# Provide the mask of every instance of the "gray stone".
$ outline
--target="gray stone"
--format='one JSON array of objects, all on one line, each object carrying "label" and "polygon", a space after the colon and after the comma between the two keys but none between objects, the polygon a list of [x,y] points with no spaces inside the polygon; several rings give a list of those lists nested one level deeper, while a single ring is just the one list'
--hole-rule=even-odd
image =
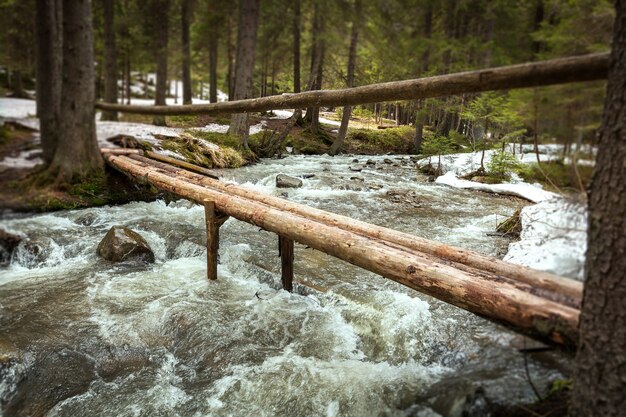
[{"label": "gray stone", "polygon": [[0,230],[0,266],[6,266],[10,261],[13,253],[23,239],[21,237],[7,232],[1,229]]},{"label": "gray stone", "polygon": [[297,188],[301,187],[303,183],[300,179],[283,174],[278,174],[276,177],[276,187],[281,188]]},{"label": "gray stone", "polygon": [[98,246],[97,250],[97,254],[107,260],[115,262],[120,262],[128,260],[140,260],[149,263],[153,263],[155,259],[154,253],[148,244],[142,236],[126,227],[122,226],[113,226],[107,233]]},{"label": "gray stone", "polygon": [[366,162],[366,165],[374,165],[377,163],[374,160],[370,159],[369,158]]},{"label": "gray stone", "polygon": [[357,172],[361,172],[363,168],[361,167],[363,166],[354,165],[349,167],[350,171]]},{"label": "gray stone", "polygon": [[391,164],[394,162],[390,159],[386,158],[382,161],[386,164]]}]

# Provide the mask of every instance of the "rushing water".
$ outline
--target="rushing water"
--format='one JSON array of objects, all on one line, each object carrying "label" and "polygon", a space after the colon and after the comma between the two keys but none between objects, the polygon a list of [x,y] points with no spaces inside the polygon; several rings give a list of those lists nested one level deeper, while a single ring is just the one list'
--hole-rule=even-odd
[{"label": "rushing water", "polygon": [[[6,269],[0,270],[0,355],[5,355],[0,370],[0,398],[4,415],[201,416],[209,415],[350,416],[452,415],[472,403],[473,415],[483,415],[484,398],[505,404],[535,400],[527,374],[542,392],[550,380],[560,378],[568,360],[555,353],[528,355],[526,368],[519,337],[499,326],[314,250],[296,244],[295,278],[308,286],[297,285],[294,295],[280,290],[280,266],[275,235],[230,218],[221,229],[219,279],[215,283],[206,281],[203,208],[182,200],[167,205],[162,201],[3,219],[0,228],[29,237],[30,244],[22,244]],[[289,157],[223,173],[226,178],[293,200],[406,232],[499,256],[506,252],[507,240],[487,236],[497,221],[522,205],[520,200],[449,188],[427,182],[406,157],[372,157],[377,163],[357,172],[350,171],[351,157]],[[122,224],[144,235],[156,254],[154,265],[112,264],[97,257],[94,250],[110,226]],[[280,172],[292,175],[316,174],[299,189],[275,189],[274,178]]]}]

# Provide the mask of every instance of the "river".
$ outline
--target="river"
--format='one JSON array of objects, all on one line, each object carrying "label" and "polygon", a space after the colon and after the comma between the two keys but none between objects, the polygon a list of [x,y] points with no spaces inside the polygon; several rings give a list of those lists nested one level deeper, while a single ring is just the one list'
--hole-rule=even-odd
[{"label": "river", "polygon": [[[5,359],[0,368],[0,397],[3,415],[91,416],[238,416],[417,416],[458,415],[463,409],[474,416],[487,415],[488,402],[515,404],[536,400],[529,379],[544,394],[549,382],[567,374],[569,357],[557,352],[520,354],[525,340],[500,326],[314,250],[296,244],[295,265],[296,287],[293,295],[281,290],[277,236],[231,218],[222,226],[218,281],[206,281],[203,208],[182,200],[167,204],[163,201],[36,215],[4,215],[0,228],[29,237],[30,244],[21,244],[8,267],[0,270],[0,351]],[[279,160],[266,160],[252,166],[223,172],[225,179],[253,185],[256,189],[376,224],[501,257],[507,252],[508,239],[487,236],[503,218],[525,203],[518,199],[452,188],[427,182],[407,156],[371,157],[377,163],[355,173],[349,169],[354,157],[294,156]],[[97,257],[94,249],[112,225],[126,225],[144,236],[156,254],[155,264],[112,264]],[[274,178],[280,172],[292,175],[315,174],[298,189],[275,189]]]}]

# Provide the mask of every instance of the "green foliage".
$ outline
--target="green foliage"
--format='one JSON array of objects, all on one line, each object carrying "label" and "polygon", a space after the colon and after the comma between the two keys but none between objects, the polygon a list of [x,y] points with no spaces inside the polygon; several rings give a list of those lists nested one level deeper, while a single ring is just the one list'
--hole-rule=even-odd
[{"label": "green foliage", "polygon": [[494,153],[491,159],[487,165],[488,174],[494,177],[508,180],[511,176],[511,173],[518,172],[522,166],[522,165],[512,153],[499,151]]},{"label": "green foliage", "polygon": [[353,152],[357,151],[365,153],[384,153],[388,152],[401,153],[407,153],[414,134],[414,129],[408,126],[401,126],[393,128],[375,130],[365,129],[353,129],[348,132],[347,139],[347,149]]},{"label": "green foliage", "polygon": [[547,188],[554,190],[555,186],[561,189],[571,189],[580,190],[581,186],[580,182],[582,182],[582,188],[586,188],[590,182],[593,171],[593,167],[584,165],[578,165],[575,170],[571,164],[565,164],[560,161],[551,161],[547,162],[543,162],[539,165],[535,163],[523,165],[519,172],[520,177],[525,181],[531,183],[540,183]]},{"label": "green foliage", "polygon": [[422,144],[421,153],[426,156],[440,156],[445,154],[452,153],[456,150],[454,140],[448,137],[442,136],[430,136],[432,137],[425,138]]}]

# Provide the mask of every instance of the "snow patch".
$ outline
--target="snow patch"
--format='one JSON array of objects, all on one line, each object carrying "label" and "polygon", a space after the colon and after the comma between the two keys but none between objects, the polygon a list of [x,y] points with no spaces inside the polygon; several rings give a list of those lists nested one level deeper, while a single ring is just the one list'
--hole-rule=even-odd
[{"label": "snow patch", "polygon": [[511,243],[504,260],[510,262],[572,278],[582,281],[584,277],[584,266],[587,243],[587,215],[585,206],[562,199],[556,199],[525,207],[521,212],[522,231],[518,242]]},{"label": "snow patch", "polygon": [[535,203],[549,200],[559,196],[557,194],[544,190],[538,185],[534,185],[522,182],[516,183],[486,184],[460,179],[451,171],[436,179],[436,183],[451,186],[456,188],[477,190],[499,194],[512,195],[523,198]]}]

